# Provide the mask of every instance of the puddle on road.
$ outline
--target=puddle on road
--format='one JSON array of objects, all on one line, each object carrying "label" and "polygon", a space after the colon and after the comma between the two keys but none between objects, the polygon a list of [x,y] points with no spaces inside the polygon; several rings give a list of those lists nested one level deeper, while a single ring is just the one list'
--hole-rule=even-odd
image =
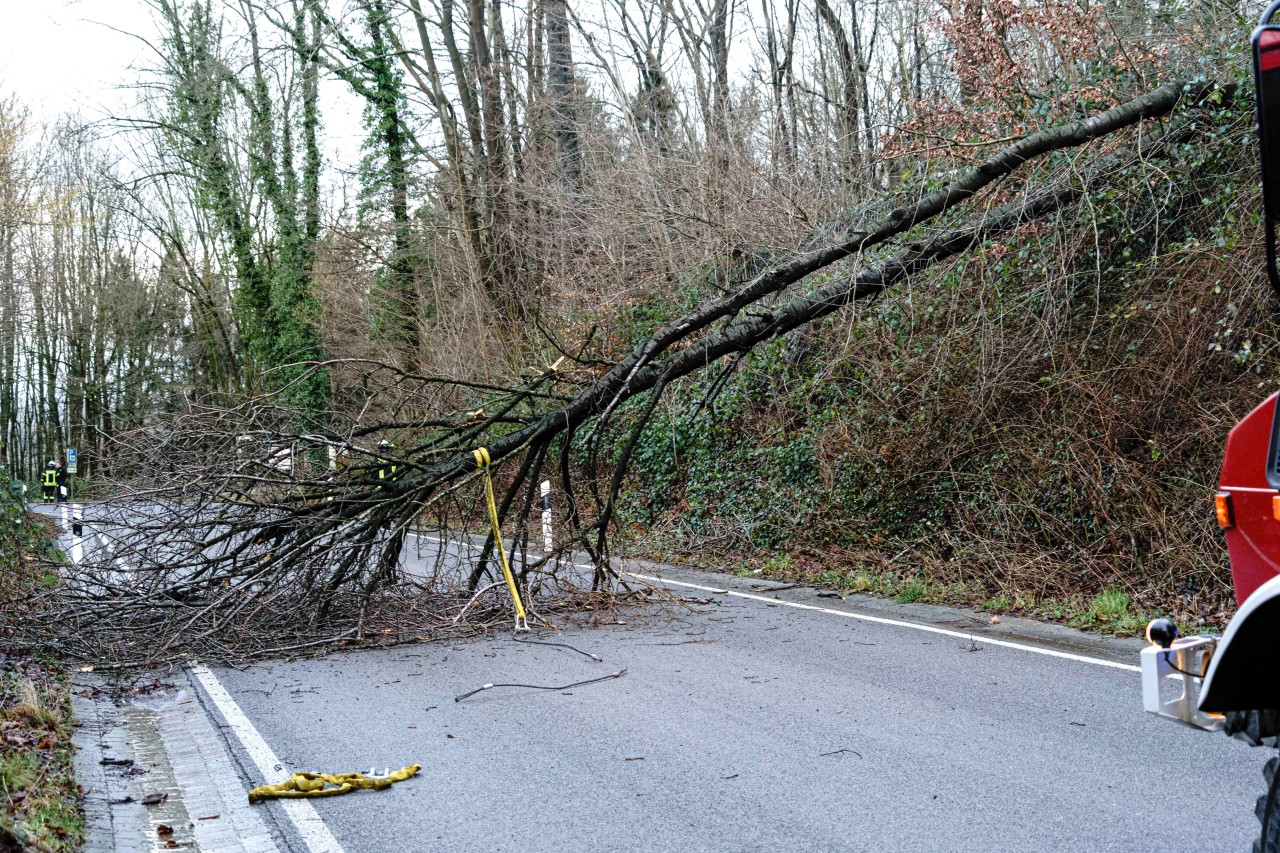
[{"label": "puddle on road", "polygon": [[[165,750],[159,725],[160,721],[157,708],[176,704],[189,695],[184,689],[134,700],[121,709],[121,721],[129,735],[129,740],[136,766],[144,767],[149,771],[136,780],[141,796],[157,793],[168,795],[162,804],[144,807],[148,824],[147,843],[151,851],[165,851],[175,849],[197,849],[193,827],[179,786]],[[158,830],[161,825],[170,827],[173,833],[161,835]]]}]

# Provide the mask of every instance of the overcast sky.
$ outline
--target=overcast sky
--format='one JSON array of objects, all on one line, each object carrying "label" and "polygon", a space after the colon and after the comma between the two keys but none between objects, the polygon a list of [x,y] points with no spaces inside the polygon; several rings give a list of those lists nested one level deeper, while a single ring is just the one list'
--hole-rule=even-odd
[{"label": "overcast sky", "polygon": [[116,111],[133,100],[133,94],[120,90],[135,79],[129,67],[150,64],[148,47],[128,32],[150,37],[154,33],[149,12],[142,0],[0,0],[0,95],[15,95],[40,118],[53,119],[64,113],[78,111],[88,118],[98,117],[107,112]]},{"label": "overcast sky", "polygon": [[[137,69],[155,65],[151,49],[142,39],[154,42],[156,32],[146,0],[0,0],[0,97],[15,96],[39,120],[53,121],[66,113],[78,113],[87,120],[129,113],[138,96],[127,88],[138,80]],[[345,170],[358,161],[365,132],[361,127],[360,106],[339,82],[326,81],[321,94],[329,166]]]}]

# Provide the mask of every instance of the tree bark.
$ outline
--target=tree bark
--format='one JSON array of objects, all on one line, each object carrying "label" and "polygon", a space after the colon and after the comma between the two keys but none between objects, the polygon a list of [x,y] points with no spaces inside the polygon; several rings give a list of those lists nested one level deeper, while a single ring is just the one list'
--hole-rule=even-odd
[{"label": "tree bark", "polygon": [[548,59],[548,87],[554,115],[556,148],[563,180],[571,193],[578,194],[582,188],[582,168],[580,143],[577,125],[576,91],[567,6],[567,0],[542,0],[546,22],[546,36]]},{"label": "tree bark", "polygon": [[865,164],[860,125],[862,75],[860,69],[860,59],[841,22],[827,0],[815,0],[817,11],[831,33],[836,45],[842,85],[836,124],[838,148],[842,153],[841,167],[849,181],[860,182],[865,175]]}]

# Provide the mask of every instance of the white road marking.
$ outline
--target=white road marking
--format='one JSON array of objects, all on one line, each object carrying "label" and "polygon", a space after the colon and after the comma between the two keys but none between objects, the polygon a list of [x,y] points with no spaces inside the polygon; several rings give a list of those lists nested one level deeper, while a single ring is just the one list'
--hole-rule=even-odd
[{"label": "white road marking", "polygon": [[122,558],[115,555],[115,549],[111,542],[105,534],[99,532],[97,535],[100,543],[112,558],[121,571],[127,574],[130,570],[127,564]]},{"label": "white road marking", "polygon": [[[191,673],[195,676],[263,777],[270,783],[283,780],[291,774],[217,678],[207,667],[197,664],[190,668]],[[343,849],[308,800],[286,799],[278,801],[311,853],[343,853]]]},{"label": "white road marking", "polygon": [[[729,590],[722,588],[677,581],[631,572],[623,573],[641,580],[682,587],[798,609],[822,613],[867,622],[911,629],[1006,648],[1110,668],[1141,673],[1140,666],[994,638],[984,634],[974,634],[917,623],[880,617]],[[417,534],[411,535],[441,544],[449,544],[439,538]],[[591,569],[594,567],[574,564],[576,568]]]},{"label": "white road marking", "polygon": [[1004,640],[996,639],[984,634],[973,634],[916,623],[879,617],[757,595],[667,579],[630,572],[623,573],[638,579],[668,585],[673,585],[799,609],[818,612],[867,622],[911,629],[1038,654],[1127,671],[1141,672],[1140,666]]}]

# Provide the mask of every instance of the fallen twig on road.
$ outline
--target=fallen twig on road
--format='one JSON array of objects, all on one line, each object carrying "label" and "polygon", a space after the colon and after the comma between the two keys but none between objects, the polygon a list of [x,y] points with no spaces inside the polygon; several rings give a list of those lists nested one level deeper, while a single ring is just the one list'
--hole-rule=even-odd
[{"label": "fallen twig on road", "polygon": [[564,690],[588,685],[618,678],[624,675],[628,671],[625,669],[602,677],[579,682],[563,686],[548,686],[512,683],[492,684],[486,684],[479,688],[455,697],[455,702],[459,702],[487,690],[498,688],[521,688],[539,690]]},{"label": "fallen twig on road", "polygon": [[603,658],[593,653],[587,652],[569,644],[565,643],[535,639],[526,639],[516,634],[513,638],[516,642],[524,644],[560,647],[568,649],[590,658],[598,662],[603,662]]}]

